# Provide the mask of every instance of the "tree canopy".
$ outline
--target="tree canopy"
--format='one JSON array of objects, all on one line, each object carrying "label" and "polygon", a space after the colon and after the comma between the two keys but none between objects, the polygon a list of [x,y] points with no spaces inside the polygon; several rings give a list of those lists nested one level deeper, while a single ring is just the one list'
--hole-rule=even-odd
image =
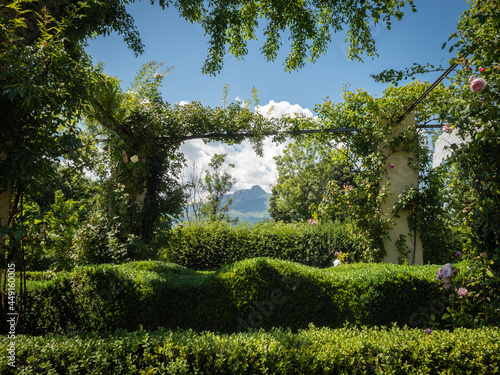
[{"label": "tree canopy", "polygon": [[[337,151],[335,143],[314,137],[297,137],[294,142],[288,145],[281,156],[275,157],[276,165],[279,175],[276,183],[273,187],[269,211],[272,218],[277,221],[289,222],[310,220],[312,212],[322,201],[329,183],[337,183],[341,187],[345,185],[352,185],[355,172],[352,164],[341,151]],[[339,215],[335,215],[330,219],[335,219]]]},{"label": "tree canopy", "polygon": [[208,221],[224,221],[228,222],[232,221],[229,216],[228,212],[233,200],[230,196],[225,198],[230,192],[237,182],[237,179],[230,174],[229,168],[234,168],[234,164],[226,164],[225,162],[226,154],[214,154],[211,159],[210,163],[208,165],[211,170],[206,170],[203,187],[207,193],[206,201],[201,205],[201,213],[203,218]]},{"label": "tree canopy", "polygon": [[[366,0],[358,1],[340,0],[336,1],[322,0],[307,1],[303,0],[293,1],[271,0],[231,0],[207,2],[201,0],[185,2],[181,0],[173,2],[183,17],[192,22],[199,22],[210,37],[208,55],[203,67],[203,72],[214,75],[222,69],[224,56],[226,51],[238,58],[244,58],[248,51],[248,41],[258,39],[257,30],[261,22],[265,25],[263,33],[265,38],[261,51],[268,61],[276,60],[284,36],[289,35],[290,43],[290,51],[284,63],[285,71],[291,71],[301,68],[307,63],[314,63],[327,49],[333,35],[347,28],[348,58],[362,60],[363,54],[370,57],[377,55],[375,44],[370,28],[370,23],[384,23],[390,30],[392,19],[401,20],[404,15],[405,5],[409,5],[412,11],[417,11],[412,0]],[[163,6],[171,2],[159,1]]]}]

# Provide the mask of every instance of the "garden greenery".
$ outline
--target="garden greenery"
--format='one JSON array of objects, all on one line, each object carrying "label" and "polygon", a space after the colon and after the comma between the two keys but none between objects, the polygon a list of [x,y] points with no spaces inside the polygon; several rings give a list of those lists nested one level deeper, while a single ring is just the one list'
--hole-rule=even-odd
[{"label": "garden greenery", "polygon": [[[500,55],[498,47],[498,31],[500,27],[500,5],[495,0],[480,1],[474,0],[458,24],[458,32],[451,36],[456,38],[452,47],[459,51],[456,61],[460,63],[460,68],[450,87],[454,94],[449,106],[443,111],[442,115],[460,135],[471,140],[457,151],[455,156],[461,179],[470,181],[474,192],[468,209],[468,222],[474,234],[471,252],[477,256],[484,251],[493,262],[492,266],[497,273],[500,271],[500,65]],[[486,86],[474,84],[479,80],[483,80]]]},{"label": "garden greenery", "polygon": [[[259,330],[231,335],[217,333],[160,329],[154,332],[142,330],[130,333],[123,330],[103,335],[47,335],[43,337],[19,336],[17,340],[18,362],[15,371],[7,365],[7,355],[0,357],[0,373],[5,374],[51,374],[100,373],[121,375],[144,374],[191,374],[195,373],[266,374],[321,374],[330,373],[353,374],[421,374],[425,373],[496,374],[500,368],[498,349],[500,334],[498,328],[469,329],[458,329],[454,331],[433,331],[428,335],[422,330],[396,327],[374,328],[348,326],[338,329],[318,328],[311,326],[295,334],[285,329]],[[0,339],[0,349],[6,353],[9,342],[3,335]]]},{"label": "garden greenery", "polygon": [[[217,331],[229,333],[258,328],[288,327],[294,331],[305,328],[311,323],[317,326],[336,328],[341,327],[346,323],[373,326],[406,325],[427,329],[433,314],[439,321],[449,305],[447,294],[441,292],[441,282],[434,279],[439,266],[407,266],[358,263],[320,269],[282,260],[267,258],[253,258],[222,267],[214,271],[195,271],[175,264],[157,261],[130,262],[120,265],[106,265],[79,267],[70,272],[28,274],[28,296],[30,301],[23,326],[24,332],[37,335],[52,332],[77,332],[88,331],[99,332],[121,328],[133,331],[141,326],[150,331],[159,327]],[[454,282],[461,284],[470,274],[465,263]]]},{"label": "garden greenery", "polygon": [[[122,91],[116,78],[108,77],[88,109],[85,123],[89,131],[88,138],[92,141],[101,136],[102,147],[93,144],[94,168],[101,184],[101,192],[94,215],[103,216],[103,220],[93,220],[104,226],[101,232],[115,232],[117,242],[127,245],[128,259],[143,259],[148,257],[152,250],[150,245],[155,243],[155,235],[161,227],[168,228],[181,213],[185,198],[179,178],[185,160],[179,149],[183,142],[192,139],[218,140],[229,143],[239,143],[249,136],[256,152],[262,154],[262,141],[266,132],[276,131],[282,127],[282,122],[251,111],[247,103],[233,102],[225,107],[210,108],[195,102],[182,105],[178,104],[173,105],[163,100],[160,90],[162,79],[168,71],[160,71],[161,63],[151,62],[142,67],[128,91]],[[79,239],[85,248],[86,236]],[[137,249],[130,246],[131,242],[141,248]],[[98,243],[99,239],[93,240],[89,235],[88,240]]]},{"label": "garden greenery", "polygon": [[[311,211],[321,203],[325,192],[325,187],[331,182],[337,184],[341,187],[345,185],[352,185],[356,167],[352,164],[342,152],[336,150],[336,145],[314,136],[312,137],[298,137],[286,146],[281,156],[274,157],[278,174],[278,178],[272,189],[269,211],[270,215],[275,221],[290,222],[307,222],[311,217]],[[334,213],[329,219],[343,219],[342,214]]]},{"label": "garden greenery", "polygon": [[[455,145],[454,152],[447,162],[446,185],[445,190],[453,199],[447,201],[447,209],[454,217],[448,216],[447,221],[452,223],[461,241],[463,255],[482,261],[476,266],[492,276],[487,278],[471,278],[470,285],[482,284],[483,290],[489,290],[489,306],[496,315],[500,308],[500,172],[499,168],[500,164],[500,59],[498,33],[500,26],[500,4],[493,0],[471,0],[469,8],[462,15],[455,32],[443,46],[457,52],[456,58],[451,59],[450,64],[458,64],[457,73],[450,78],[449,94],[439,114],[443,124],[443,131],[452,132],[464,141],[460,147]],[[416,70],[396,73],[387,71],[379,75],[377,79],[399,79],[405,75],[412,76],[417,72],[426,72],[420,67]]]},{"label": "garden greenery", "polygon": [[222,266],[242,260],[257,257],[270,257],[278,259],[287,260],[315,267],[331,267],[336,252],[341,252],[355,261],[360,261],[360,252],[350,234],[349,224],[338,222],[325,223],[319,226],[301,223],[290,224],[278,223],[260,223],[254,226],[245,223],[234,226],[224,222],[196,222],[184,224],[173,229],[168,239],[168,243],[160,253],[160,258],[195,270],[215,270]]},{"label": "garden greenery", "polygon": [[[500,4],[494,0],[472,0],[451,39],[459,69],[448,87],[437,86],[416,109],[416,125],[442,120],[444,132],[453,131],[469,141],[457,150],[442,168],[431,172],[425,133],[413,127],[393,138],[401,115],[429,85],[418,81],[403,87],[389,87],[378,100],[364,91],[344,92],[344,103],[335,104],[328,100],[316,108],[319,120],[292,118],[289,130],[356,127],[355,133],[319,134],[319,140],[344,145],[338,150],[357,172],[352,183],[330,182],[309,226],[261,225],[251,229],[216,223],[176,227],[166,242],[160,243],[182,206],[183,193],[177,177],[184,160],[177,147],[185,140],[197,138],[218,139],[234,144],[251,134],[258,153],[265,133],[282,129],[282,122],[266,119],[240,103],[214,109],[195,103],[172,105],[161,99],[160,86],[165,73],[155,61],[144,66],[128,92],[121,89],[117,79],[104,76],[100,67],[93,67],[81,44],[89,35],[119,31],[136,54],[143,48],[123,1],[52,2],[47,8],[42,1],[20,0],[0,8],[2,42],[0,46],[1,80],[0,197],[13,203],[9,214],[1,216],[0,241],[1,267],[25,250],[31,258],[26,264],[33,269],[50,268],[67,272],[29,272],[21,331],[42,337],[17,336],[18,373],[64,373],[94,371],[106,373],[246,372],[315,373],[329,372],[380,373],[498,373],[498,328],[500,312],[500,190],[499,54]],[[390,28],[390,17],[402,18],[401,8],[412,1],[389,0],[352,9],[353,2],[335,2],[336,6],[314,9],[296,1],[283,10],[258,2],[210,3],[211,12],[205,12],[201,2],[177,1],[183,17],[202,24],[212,37],[205,73],[219,72],[226,44],[235,56],[245,56],[247,40],[254,39],[255,18],[264,14],[270,21],[263,51],[270,60],[276,58],[283,21],[292,28],[293,47],[285,69],[300,68],[308,54],[314,62],[330,39],[330,26],[337,32],[343,21],[350,24],[351,57],[376,53],[365,19],[383,20]],[[408,166],[421,172],[420,186],[404,190],[392,212],[409,211],[409,228],[421,230],[425,261],[445,263],[453,253],[473,259],[455,265],[458,273],[443,285],[440,278],[454,266],[416,266],[357,263],[382,260],[385,240],[393,224],[380,210],[390,191],[387,155],[401,149],[414,155]],[[92,168],[97,180],[84,182],[72,192],[59,185],[47,194],[48,186],[61,179],[61,157],[75,169]],[[70,269],[77,264],[121,263],[128,260],[153,258],[161,246],[161,258],[178,264],[156,261],[129,262],[121,265],[101,264]],[[78,124],[84,112],[88,133],[83,136]],[[1,372],[9,373],[6,355],[0,359]],[[118,329],[140,330],[134,333],[102,333]],[[345,219],[349,224],[327,223],[333,217]],[[3,335],[0,346],[7,349],[10,344]],[[328,267],[336,256],[342,266]],[[399,240],[402,262],[407,251]],[[0,330],[6,332],[6,320],[1,320]],[[319,18],[325,27],[313,24]]]},{"label": "garden greenery", "polygon": [[[500,127],[499,123],[500,99],[499,83],[500,79],[498,39],[498,31],[500,27],[500,6],[496,0],[471,0],[469,8],[462,15],[456,31],[442,47],[457,52],[456,58],[451,59],[450,64],[458,64],[457,73],[450,78],[449,93],[439,114],[445,132],[452,131],[464,140],[464,145],[454,147],[455,151],[447,163],[452,164],[453,178],[447,180],[448,190],[450,185],[457,187],[462,195],[461,210],[455,210],[460,222],[463,215],[468,228],[464,230],[469,238],[464,250],[473,257],[485,252],[497,273],[500,269],[500,223],[499,216],[500,188],[499,174],[500,159],[499,142]],[[386,81],[395,81],[405,77],[411,77],[415,74],[428,72],[420,65],[416,70],[409,69],[399,72],[393,70],[383,72],[375,79]],[[454,209],[458,208],[456,202],[452,202]]]},{"label": "garden greenery", "polygon": [[[340,185],[335,181],[330,182],[322,202],[317,208],[315,216],[320,219],[340,215],[352,223],[354,237],[363,250],[362,258],[366,261],[381,261],[385,253],[384,244],[394,223],[382,210],[382,205],[391,191],[391,183],[387,171],[395,166],[388,164],[386,160],[389,155],[399,150],[407,152],[412,155],[407,167],[417,170],[424,176],[429,175],[430,151],[427,147],[427,139],[425,130],[419,130],[417,126],[427,124],[438,116],[443,104],[442,100],[450,95],[449,91],[442,86],[435,89],[428,97],[426,101],[418,106],[415,112],[415,124],[397,135],[400,117],[408,107],[429,84],[415,82],[403,87],[390,87],[385,90],[382,98],[375,98],[362,90],[351,92],[345,89],[343,102],[336,104],[328,100],[317,106],[319,121],[301,118],[295,121],[294,126],[298,128],[313,127],[324,129],[356,128],[355,132],[324,133],[323,137],[342,146],[340,150],[358,172],[352,185]],[[437,201],[433,196],[429,196],[430,190],[424,193],[419,191],[415,199],[418,203],[404,209],[421,210]],[[421,227],[418,221],[409,222],[409,228],[428,229],[432,226]],[[403,195],[398,198],[400,202],[408,198]],[[430,238],[429,244],[437,239]],[[399,208],[395,206],[394,213]]]},{"label": "garden greenery", "polygon": [[[145,50],[132,18],[125,7],[130,1],[116,0],[103,1],[90,0],[75,2],[60,1],[18,0],[4,4],[0,9],[1,29],[0,62],[1,70],[0,115],[2,119],[0,145],[0,199],[4,208],[12,204],[11,210],[0,210],[0,252],[8,251],[7,262],[13,261],[29,228],[22,223],[21,214],[25,195],[35,195],[43,185],[42,178],[54,178],[53,171],[60,157],[82,163],[82,143],[79,136],[79,123],[84,108],[91,103],[97,117],[120,136],[131,135],[116,116],[118,101],[103,97],[101,87],[105,78],[100,67],[94,67],[84,49],[86,38],[118,32],[137,56]],[[358,9],[358,5],[345,1],[329,4],[287,3],[285,9],[280,2],[238,1],[232,3],[152,0],[163,9],[171,5],[179,11],[180,16],[192,22],[200,23],[211,39],[203,72],[214,75],[222,69],[224,55],[228,52],[239,58],[247,54],[247,41],[254,39],[259,17],[267,18],[266,41],[262,50],[267,60],[274,60],[280,48],[281,33],[288,28],[291,33],[292,49],[285,63],[287,71],[297,69],[304,65],[307,57],[313,61],[325,52],[332,36],[348,25],[349,57],[360,59],[363,54],[376,55],[375,45],[367,20],[372,19],[390,27],[392,18],[402,20],[404,5],[409,4],[414,12],[413,0],[386,0],[377,4],[365,3]],[[217,122],[222,127],[213,126],[222,116],[217,116],[211,127],[206,126],[209,115],[196,119],[197,127],[188,127],[191,137],[198,132],[215,131],[226,141],[239,125],[254,123],[253,133],[259,140],[260,128],[258,118],[245,119],[233,104],[226,120],[238,117],[225,128],[225,121]],[[156,195],[155,187],[162,186],[175,195],[172,210],[176,212],[177,187],[174,181],[160,181],[166,161],[156,155],[140,160],[148,170],[148,195]],[[139,229],[131,227],[130,223],[120,223],[122,241],[132,231],[147,243],[151,238],[160,203],[158,198],[146,199],[152,214],[137,221],[146,225]],[[139,111],[127,119],[129,125],[147,124],[145,134],[158,134],[158,111]],[[204,110],[199,103],[192,103],[189,107],[191,115]],[[177,162],[174,151],[169,160],[175,170]],[[144,108],[159,101],[143,101]],[[134,206],[128,205],[127,210],[134,211]],[[180,125],[176,130],[183,136]],[[185,120],[176,123],[185,126]],[[136,170],[135,178],[142,174]],[[148,146],[155,141],[148,139]]]}]

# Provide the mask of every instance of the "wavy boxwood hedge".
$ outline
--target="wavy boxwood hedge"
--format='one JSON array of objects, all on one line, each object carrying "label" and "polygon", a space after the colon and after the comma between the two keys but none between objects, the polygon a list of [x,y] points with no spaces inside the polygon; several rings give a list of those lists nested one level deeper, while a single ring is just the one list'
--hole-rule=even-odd
[{"label": "wavy boxwood hedge", "polygon": [[[498,328],[458,329],[453,332],[435,330],[428,336],[423,330],[391,327],[387,329],[346,327],[334,330],[310,327],[295,334],[287,330],[275,329],[268,331],[261,330],[230,335],[224,335],[208,332],[158,330],[152,333],[141,331],[130,333],[122,331],[104,335],[88,334],[67,336],[49,335],[42,337],[19,336],[16,340],[16,369],[10,368],[7,355],[0,356],[0,373],[7,374],[131,374],[352,374],[500,374],[500,332]],[[7,337],[0,337],[0,348],[5,354],[9,344]]]},{"label": "wavy boxwood hedge", "polygon": [[302,223],[288,224],[270,222],[252,226],[244,224],[233,226],[224,222],[213,222],[211,223],[186,223],[174,229],[170,237],[167,245],[160,254],[162,260],[182,265],[195,270],[215,270],[222,266],[246,259],[257,257],[269,257],[291,261],[315,267],[330,267],[335,259],[335,252],[349,252],[354,255],[357,251],[348,225],[340,222],[320,224],[316,226]]},{"label": "wavy boxwood hedge", "polygon": [[334,328],[347,323],[375,326],[396,323],[424,328],[430,314],[438,315],[444,311],[439,282],[434,280],[438,266],[401,266],[389,264],[356,264],[324,269],[319,269],[281,260],[266,258],[256,258],[239,262],[212,272],[195,271],[173,264],[156,261],[131,262],[123,265],[103,265],[78,268],[71,272],[60,273],[48,280],[33,280],[28,283],[29,303],[25,321],[27,334],[40,334],[51,332],[115,330],[121,328],[133,331],[141,325],[149,331],[159,327],[207,330],[229,333],[255,328],[288,327],[295,331],[311,324]]}]

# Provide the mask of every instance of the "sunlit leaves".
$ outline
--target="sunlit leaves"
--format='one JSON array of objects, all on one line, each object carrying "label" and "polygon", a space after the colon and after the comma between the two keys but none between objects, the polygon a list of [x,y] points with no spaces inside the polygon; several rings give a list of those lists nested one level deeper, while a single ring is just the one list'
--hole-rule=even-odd
[{"label": "sunlit leaves", "polygon": [[[354,132],[343,132],[324,135],[342,146],[342,152],[350,163],[360,170],[352,184],[340,186],[334,183],[327,185],[325,197],[319,207],[319,216],[328,217],[333,213],[342,214],[355,224],[357,241],[364,247],[364,259],[369,260],[380,260],[383,253],[383,243],[392,224],[381,212],[381,206],[389,193],[390,182],[384,182],[389,168],[386,161],[387,155],[399,149],[415,154],[410,167],[422,171],[428,166],[430,154],[427,145],[425,134],[419,133],[413,125],[396,137],[393,135],[398,125],[398,120],[408,106],[425,91],[427,84],[415,82],[399,88],[390,87],[384,91],[382,98],[374,98],[362,89],[355,92],[344,90],[344,101],[336,104],[330,101],[326,101],[315,108],[319,118],[319,126],[325,128],[356,128]],[[415,118],[417,125],[425,125],[440,114],[442,100],[450,96],[446,88],[440,86],[416,109]]]},{"label": "sunlit leaves", "polygon": [[[458,130],[460,134],[472,140],[456,152],[455,155],[460,177],[464,181],[468,181],[473,191],[470,208],[469,222],[475,234],[472,238],[477,253],[486,252],[490,258],[494,260],[496,269],[499,270],[500,250],[500,221],[498,215],[499,210],[500,184],[500,153],[498,146],[500,139],[500,109],[500,83],[499,56],[500,5],[495,1],[470,1],[470,8],[464,12],[458,24],[458,32],[449,37],[457,53],[456,61],[460,63],[460,69],[452,81],[455,94],[443,114]],[[488,84],[482,92],[473,92],[468,85],[471,77],[482,77]]]},{"label": "sunlit leaves", "polygon": [[371,74],[370,76],[377,82],[382,82],[391,83],[398,87],[399,82],[403,80],[410,78],[415,81],[416,75],[439,71],[444,71],[445,69],[440,66],[436,67],[428,63],[424,65],[420,64],[414,63],[412,67],[403,69],[403,70],[388,69],[378,74]]},{"label": "sunlit leaves", "polygon": [[346,1],[329,2],[325,1],[289,1],[273,0],[259,1],[255,0],[249,1],[236,0],[232,1],[210,2],[202,6],[200,2],[185,1],[179,0],[175,3],[182,16],[192,22],[201,23],[205,30],[206,34],[210,36],[208,55],[203,68],[204,73],[214,75],[220,72],[223,66],[223,59],[227,50],[238,59],[244,57],[248,53],[247,45],[249,41],[257,39],[257,28],[262,26],[265,41],[261,49],[264,56],[268,61],[275,61],[282,46],[282,38],[289,34],[290,41],[288,54],[284,63],[284,69],[289,72],[301,68],[308,62],[313,62],[325,52],[334,34],[348,27],[348,58],[361,60],[363,55],[376,56],[375,44],[370,29],[370,23],[384,22],[389,29],[391,24],[391,17],[401,20],[404,14],[402,10],[408,3],[415,12],[412,0],[365,1],[361,3]]},{"label": "sunlit leaves", "polygon": [[[81,151],[82,143],[79,137],[78,121],[85,106],[101,82],[100,69],[93,67],[83,49],[83,44],[88,37],[115,31],[123,35],[126,42],[136,53],[142,52],[142,46],[130,16],[125,10],[124,2],[117,0],[103,2],[95,0],[73,2],[57,1],[17,0],[0,7],[0,116],[0,154],[5,156],[0,161],[0,189],[10,185],[17,196],[11,208],[11,218],[19,218],[18,211],[21,195],[36,195],[51,178],[56,178],[55,170],[63,158],[82,165],[85,161]],[[11,221],[6,231],[12,233],[14,238],[18,238],[23,224],[19,225]],[[10,258],[15,254],[15,246],[9,254]]]},{"label": "sunlit leaves", "polygon": [[214,221],[231,222],[228,212],[232,202],[232,198],[223,199],[232,189],[238,180],[232,176],[229,168],[234,168],[235,164],[226,164],[226,154],[214,154],[211,159],[209,165],[210,170],[205,170],[206,173],[202,185],[207,194],[206,200],[201,206],[201,217],[209,221]]},{"label": "sunlit leaves", "polygon": [[[279,174],[277,182],[273,187],[269,211],[274,220],[287,222],[296,221],[306,221],[310,219],[314,208],[320,204],[326,191],[326,187],[330,182],[341,186],[352,184],[355,168],[342,152],[340,145],[333,144],[317,136],[296,138],[295,142],[288,145],[281,156],[275,157],[277,169]],[[331,215],[330,219],[336,219],[340,215]]]},{"label": "sunlit leaves", "polygon": [[[116,78],[108,77],[95,96],[87,113],[86,124],[105,141],[104,149],[106,157],[102,161],[111,172],[111,176],[103,175],[106,184],[114,188],[118,184],[125,186],[124,191],[128,194],[126,210],[120,211],[121,206],[117,204],[118,209],[113,220],[119,220],[124,228],[131,228],[132,233],[146,241],[150,239],[155,228],[158,224],[160,216],[172,218],[179,214],[182,207],[183,194],[179,178],[184,159],[179,149],[183,142],[193,139],[202,139],[207,142],[220,141],[231,144],[240,143],[249,136],[256,152],[262,154],[262,141],[266,133],[278,131],[282,125],[280,121],[269,119],[258,113],[251,110],[250,103],[232,102],[227,104],[228,86],[225,87],[226,102],[224,106],[213,108],[203,105],[199,102],[181,103],[173,105],[163,100],[160,90],[161,82],[165,73],[160,71],[162,64],[157,62],[149,62],[141,68],[129,90],[123,92]],[[205,182],[211,188],[221,181],[217,180],[218,175],[215,171],[212,179]],[[108,191],[103,198],[111,202],[115,201],[113,188]],[[137,205],[137,198],[146,190],[143,205]],[[217,159],[211,167],[220,169],[223,160]],[[134,154],[139,158],[137,163],[129,162]],[[258,103],[257,92],[253,90],[254,104]],[[212,210],[213,216],[219,215]],[[167,228],[169,223],[163,223]]]}]

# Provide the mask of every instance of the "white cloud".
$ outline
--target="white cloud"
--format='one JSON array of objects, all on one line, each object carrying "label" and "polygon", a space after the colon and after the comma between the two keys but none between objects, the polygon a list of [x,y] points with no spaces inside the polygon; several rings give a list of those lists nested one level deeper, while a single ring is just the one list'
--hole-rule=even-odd
[{"label": "white cloud", "polygon": [[250,142],[246,140],[237,145],[228,145],[216,142],[206,144],[200,140],[189,141],[183,144],[180,149],[184,154],[190,166],[195,161],[198,168],[207,169],[211,158],[215,154],[227,154],[226,163],[234,164],[235,168],[231,169],[231,174],[239,180],[234,190],[251,188],[254,185],[259,185],[265,190],[270,192],[270,186],[276,182],[277,178],[276,166],[273,157],[281,154],[285,146],[284,144],[275,145],[269,138],[263,141],[263,147],[264,153],[263,157],[259,157],[252,148]]},{"label": "white cloud", "polygon": [[313,117],[313,113],[309,109],[305,108],[304,110],[300,105],[296,104],[293,105],[286,101],[276,102],[272,99],[267,105],[261,106],[256,107],[256,111],[264,115],[269,115],[269,117],[273,117],[277,118],[283,116],[283,115],[304,114],[308,117]]},{"label": "white cloud", "polygon": [[[231,174],[239,180],[236,189],[246,189],[250,188],[254,185],[258,185],[268,192],[271,192],[271,185],[275,185],[278,175],[273,157],[280,155],[287,144],[274,144],[269,137],[263,143],[263,150],[264,156],[259,158],[254,151],[249,141],[244,141],[240,144],[231,146],[217,142],[205,144],[203,141],[199,140],[188,141],[181,146],[181,152],[183,152],[189,164],[192,164],[194,160],[198,168],[202,167],[207,168],[211,158],[215,154],[227,154],[226,162],[235,164],[235,168],[231,170]],[[313,115],[309,109],[300,107],[298,104],[293,105],[286,101],[278,102],[272,100],[267,104],[255,109],[264,114],[268,113],[272,117],[279,117],[286,114],[302,113],[309,117]]]},{"label": "white cloud", "polygon": [[188,101],[183,100],[177,103],[177,104],[181,106],[183,106],[191,103]]}]

